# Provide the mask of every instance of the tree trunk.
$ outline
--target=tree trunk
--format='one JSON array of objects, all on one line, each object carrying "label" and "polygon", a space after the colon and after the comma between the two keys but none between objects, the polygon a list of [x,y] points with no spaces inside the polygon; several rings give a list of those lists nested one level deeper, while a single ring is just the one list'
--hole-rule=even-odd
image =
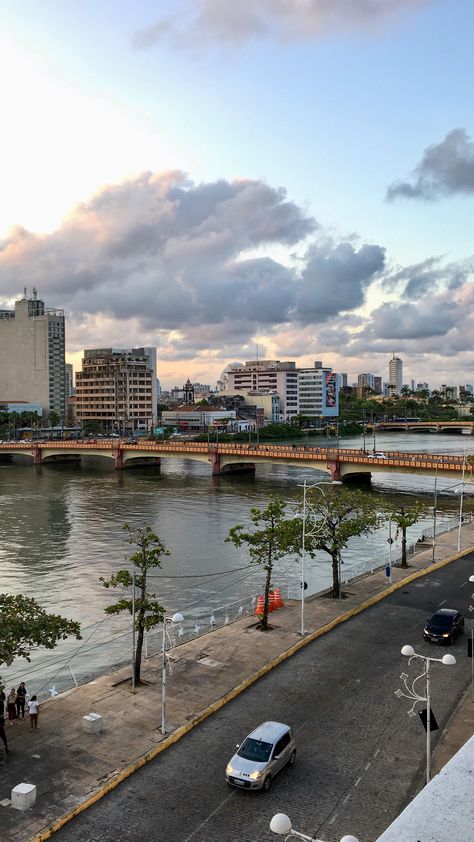
[{"label": "tree trunk", "polygon": [[144,630],[142,625],[138,631],[134,668],[135,684],[139,684],[141,679],[140,680],[141,668],[142,652],[144,636]]},{"label": "tree trunk", "polygon": [[339,598],[340,583],[339,578],[339,555],[337,551],[332,557],[332,571],[333,579],[332,598]]},{"label": "tree trunk", "polygon": [[260,628],[264,630],[268,630],[268,615],[269,593],[271,581],[271,574],[272,570],[271,567],[268,570],[265,583],[264,602],[264,610],[263,615],[260,621]]},{"label": "tree trunk", "polygon": [[402,543],[401,541],[402,556],[400,566],[402,568],[407,568],[408,566],[407,562],[406,543],[406,527],[402,527]]}]

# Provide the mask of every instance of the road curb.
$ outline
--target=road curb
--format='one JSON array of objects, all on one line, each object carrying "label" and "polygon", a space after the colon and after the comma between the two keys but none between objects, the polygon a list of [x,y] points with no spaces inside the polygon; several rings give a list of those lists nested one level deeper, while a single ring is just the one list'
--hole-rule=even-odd
[{"label": "road curb", "polygon": [[358,614],[376,604],[411,582],[446,566],[456,560],[474,552],[474,546],[432,564],[428,567],[413,573],[326,624],[300,640],[265,664],[253,674],[192,718],[188,723],[178,728],[155,747],[125,768],[92,794],[69,811],[49,824],[33,838],[30,842],[44,842],[74,818],[114,789],[122,782],[178,741],[202,722],[234,699],[262,677],[307,645]]}]

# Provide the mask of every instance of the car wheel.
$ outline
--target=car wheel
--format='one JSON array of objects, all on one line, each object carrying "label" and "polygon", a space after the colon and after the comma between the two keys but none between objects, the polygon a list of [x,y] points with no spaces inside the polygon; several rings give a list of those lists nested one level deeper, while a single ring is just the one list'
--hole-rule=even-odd
[{"label": "car wheel", "polygon": [[296,750],[293,750],[290,756],[289,760],[289,764],[290,766],[294,765],[296,758]]},{"label": "car wheel", "polygon": [[264,780],[262,788],[266,793],[270,788],[271,784],[271,775],[268,775]]}]

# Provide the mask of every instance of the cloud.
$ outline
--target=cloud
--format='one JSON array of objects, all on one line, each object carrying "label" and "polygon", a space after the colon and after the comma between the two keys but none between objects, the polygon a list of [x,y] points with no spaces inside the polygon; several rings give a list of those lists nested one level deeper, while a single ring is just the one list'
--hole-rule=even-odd
[{"label": "cloud", "polygon": [[321,245],[313,244],[308,251],[306,265],[301,274],[296,311],[297,320],[304,324],[312,322],[324,322],[342,312],[356,309],[364,303],[365,292],[385,266],[385,250],[379,245],[363,245],[357,252],[351,243],[344,242],[335,244],[327,243]]},{"label": "cloud", "polygon": [[412,174],[412,179],[408,181],[398,181],[389,186],[386,197],[389,202],[399,198],[419,199],[427,201],[433,201],[447,196],[460,195],[466,196],[474,194],[474,144],[470,139],[465,129],[457,128],[447,134],[441,143],[430,146],[425,149],[421,162],[417,165]]},{"label": "cloud", "polygon": [[190,0],[181,3],[179,11],[172,15],[161,18],[154,24],[135,33],[133,41],[138,48],[148,48],[159,42],[168,41],[175,47],[200,47],[204,43],[214,42],[220,45],[239,45],[251,40],[264,37],[283,42],[312,40],[331,30],[345,31],[357,28],[368,28],[383,21],[395,13],[427,5],[432,0],[258,0],[240,0],[236,3],[219,0]]},{"label": "cloud", "polygon": [[433,293],[443,289],[449,289],[454,290],[466,283],[474,270],[474,259],[472,258],[447,264],[443,264],[441,256],[433,256],[419,263],[407,266],[388,273],[383,277],[381,286],[387,292],[398,294],[405,299],[414,300],[419,300],[429,293]]}]

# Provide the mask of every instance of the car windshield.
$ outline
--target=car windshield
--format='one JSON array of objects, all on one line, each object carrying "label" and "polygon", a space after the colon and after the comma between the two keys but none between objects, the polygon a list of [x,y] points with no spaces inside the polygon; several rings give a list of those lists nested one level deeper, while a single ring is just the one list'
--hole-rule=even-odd
[{"label": "car windshield", "polygon": [[441,627],[448,627],[452,625],[454,617],[450,615],[435,614],[432,618],[430,622],[433,625]]},{"label": "car windshield", "polygon": [[241,757],[245,759],[257,762],[267,762],[270,756],[272,748],[272,744],[251,738],[247,738],[239,749],[238,754]]}]

